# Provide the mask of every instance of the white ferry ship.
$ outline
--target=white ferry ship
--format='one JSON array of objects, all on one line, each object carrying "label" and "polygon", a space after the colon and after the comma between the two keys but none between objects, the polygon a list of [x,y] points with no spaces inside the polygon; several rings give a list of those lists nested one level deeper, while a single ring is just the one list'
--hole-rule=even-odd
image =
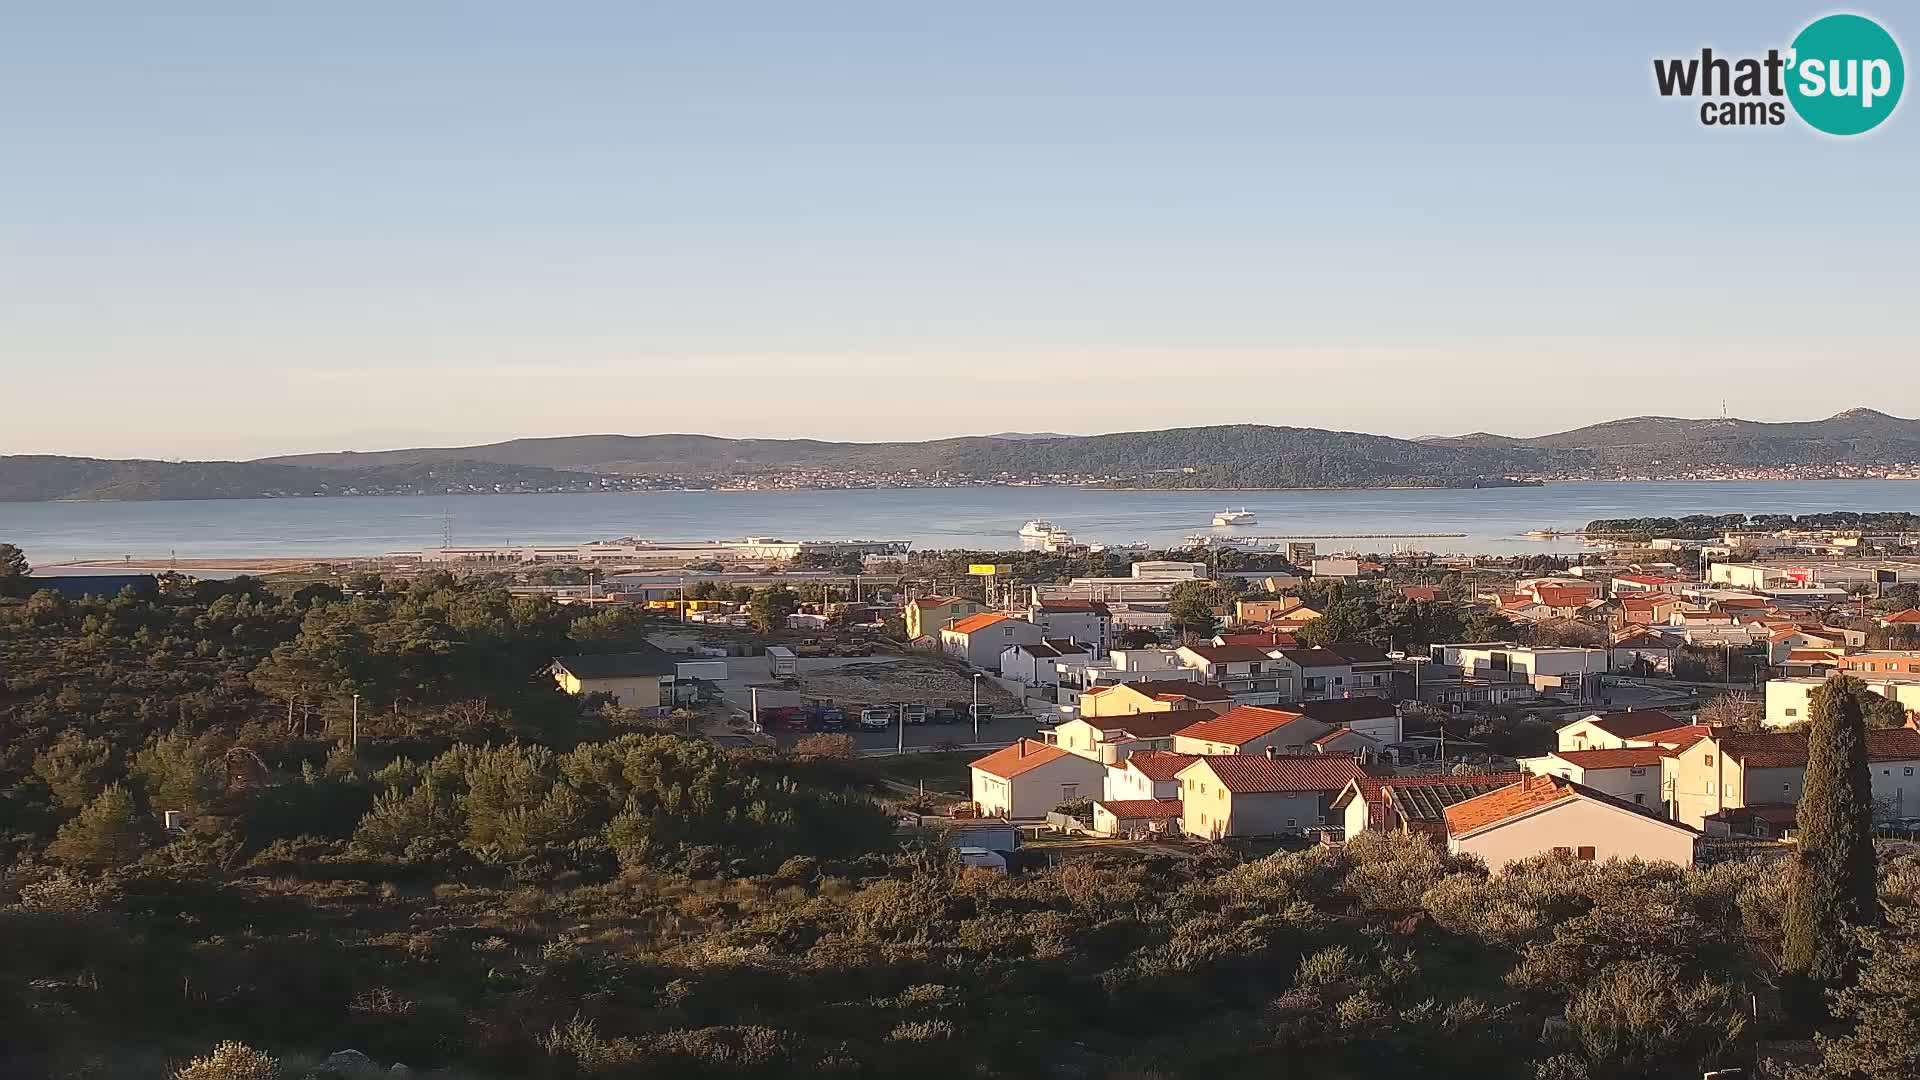
[{"label": "white ferry ship", "polygon": [[1213,526],[1220,527],[1250,525],[1258,523],[1256,515],[1243,507],[1238,510],[1224,509],[1213,516]]}]

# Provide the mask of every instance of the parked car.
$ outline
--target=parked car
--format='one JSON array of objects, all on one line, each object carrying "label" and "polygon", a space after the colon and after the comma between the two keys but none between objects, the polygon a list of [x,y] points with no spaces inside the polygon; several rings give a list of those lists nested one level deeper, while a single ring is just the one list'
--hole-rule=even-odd
[{"label": "parked car", "polygon": [[886,730],[891,724],[893,719],[892,710],[885,707],[870,707],[862,710],[859,720],[859,727],[864,730]]}]

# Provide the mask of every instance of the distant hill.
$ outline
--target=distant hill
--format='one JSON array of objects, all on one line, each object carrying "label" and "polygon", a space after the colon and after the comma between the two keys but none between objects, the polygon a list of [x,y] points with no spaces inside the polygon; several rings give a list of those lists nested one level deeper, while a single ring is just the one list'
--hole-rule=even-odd
[{"label": "distant hill", "polygon": [[1824,420],[1792,423],[1640,416],[1530,439],[1483,433],[1417,440],[1299,427],[1228,425],[1082,436],[1018,432],[917,442],[864,443],[795,439],[735,439],[693,434],[590,435],[512,440],[477,446],[291,455],[244,462],[179,462],[39,456],[0,457],[0,500],[228,498],[461,491],[560,491],[643,485],[707,485],[777,473],[812,472],[826,486],[874,475],[927,484],[948,480],[1102,483],[1120,486],[1183,488],[1280,487],[1482,486],[1508,484],[1512,476],[1629,474],[1650,468],[1884,465],[1920,462],[1920,422],[1856,408]]},{"label": "distant hill", "polygon": [[1484,448],[1545,450],[1544,460],[1552,467],[1644,467],[1656,463],[1772,467],[1845,462],[1860,465],[1920,462],[1920,421],[1895,417],[1873,409],[1857,408],[1817,421],[1770,423],[1731,418],[1692,419],[1657,416],[1629,418],[1533,438],[1518,439],[1482,433],[1429,442],[1438,445]]}]

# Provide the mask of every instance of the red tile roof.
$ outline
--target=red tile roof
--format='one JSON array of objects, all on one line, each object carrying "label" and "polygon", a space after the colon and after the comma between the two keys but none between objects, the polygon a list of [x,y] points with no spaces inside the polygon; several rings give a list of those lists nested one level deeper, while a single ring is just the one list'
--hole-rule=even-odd
[{"label": "red tile roof", "polygon": [[1673,752],[1664,747],[1656,747],[1557,751],[1552,755],[1584,769],[1603,769],[1657,765]]},{"label": "red tile roof", "polygon": [[1710,725],[1702,724],[1695,724],[1659,731],[1636,737],[1636,741],[1645,741],[1673,751],[1685,750],[1701,739],[1716,733],[1717,729]]},{"label": "red tile roof", "polygon": [[1315,754],[1298,756],[1232,755],[1203,756],[1183,770],[1182,777],[1190,777],[1201,768],[1210,769],[1226,789],[1236,794],[1256,794],[1306,792],[1336,793],[1353,780],[1370,775],[1350,758]]},{"label": "red tile roof", "polygon": [[1213,664],[1258,662],[1270,659],[1268,652],[1261,647],[1240,645],[1226,645],[1224,646],[1189,646],[1187,650]]},{"label": "red tile roof", "polygon": [[1439,589],[1431,586],[1406,586],[1401,591],[1402,597],[1411,602],[1433,602],[1439,598]]},{"label": "red tile roof", "polygon": [[1191,708],[1129,714],[1124,716],[1087,718],[1087,722],[1102,731],[1120,731],[1135,739],[1160,739],[1169,738],[1194,722],[1195,715],[1204,711]]},{"label": "red tile roof", "polygon": [[1108,605],[1101,601],[1075,600],[1045,600],[1037,604],[1038,609],[1044,612],[1069,613],[1093,613],[1105,615],[1111,615]]},{"label": "red tile roof", "polygon": [[1909,608],[1883,617],[1880,621],[1884,624],[1920,624],[1920,608]]},{"label": "red tile roof", "polygon": [[1561,777],[1550,775],[1538,775],[1455,804],[1446,808],[1445,815],[1449,834],[1458,836],[1505,821],[1525,813],[1577,797],[1576,789],[1580,786]]},{"label": "red tile roof", "polygon": [[995,612],[983,612],[958,620],[950,627],[946,628],[958,633],[969,634],[1004,621],[1008,620],[1009,616]]},{"label": "red tile roof", "polygon": [[1216,646],[1245,646],[1260,647],[1264,649],[1297,647],[1297,639],[1291,634],[1277,632],[1235,633],[1216,635]]},{"label": "red tile roof", "polygon": [[1594,726],[1609,734],[1622,739],[1636,738],[1652,732],[1666,730],[1680,726],[1675,718],[1661,710],[1641,710],[1597,714],[1583,719],[1591,720]]},{"label": "red tile roof", "polygon": [[1010,779],[1030,770],[1071,755],[1065,750],[1021,737],[1014,744],[972,761],[971,767],[1004,779]]},{"label": "red tile roof", "polygon": [[1098,800],[1095,805],[1104,809],[1119,820],[1177,818],[1182,817],[1183,803],[1179,799],[1162,800]]},{"label": "red tile roof", "polygon": [[[1743,762],[1749,768],[1801,767],[1807,763],[1807,735],[1803,732],[1778,732],[1750,735],[1725,735],[1718,740],[1721,751],[1729,758]],[[1874,729],[1865,732],[1868,761],[1893,761],[1920,760],[1920,731],[1911,728]]]},{"label": "red tile roof", "polygon": [[1214,742],[1241,745],[1304,718],[1303,713],[1253,706],[1238,706],[1214,718],[1196,722],[1178,731],[1177,735]]},{"label": "red tile roof", "polygon": [[1579,607],[1595,599],[1594,593],[1588,590],[1565,587],[1540,586],[1534,591],[1538,602],[1548,607]]},{"label": "red tile roof", "polygon": [[1182,754],[1169,751],[1149,751],[1134,752],[1119,766],[1123,768],[1131,767],[1154,781],[1172,781],[1178,773],[1196,760],[1197,755]]}]

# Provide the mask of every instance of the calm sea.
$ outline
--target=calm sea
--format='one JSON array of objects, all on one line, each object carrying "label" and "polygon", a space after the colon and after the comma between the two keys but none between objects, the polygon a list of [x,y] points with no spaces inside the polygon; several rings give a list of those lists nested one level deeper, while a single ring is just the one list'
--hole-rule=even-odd
[{"label": "calm sea", "polygon": [[1075,488],[993,488],[711,493],[689,492],[82,503],[0,503],[0,541],[20,545],[35,564],[102,558],[352,556],[438,545],[449,522],[455,544],[565,543],[624,536],[680,540],[744,537],[906,539],[917,548],[1017,549],[1016,531],[1029,519],[1046,518],[1084,542],[1176,544],[1189,534],[1208,530],[1214,511],[1245,506],[1260,520],[1236,534],[1280,537],[1313,534],[1463,533],[1458,538],[1320,540],[1321,549],[1389,551],[1399,546],[1441,552],[1511,553],[1578,550],[1576,541],[1526,541],[1528,529],[1575,528],[1600,517],[1840,510],[1920,510],[1920,481],[1578,483],[1503,489],[1197,492],[1088,490]]}]

